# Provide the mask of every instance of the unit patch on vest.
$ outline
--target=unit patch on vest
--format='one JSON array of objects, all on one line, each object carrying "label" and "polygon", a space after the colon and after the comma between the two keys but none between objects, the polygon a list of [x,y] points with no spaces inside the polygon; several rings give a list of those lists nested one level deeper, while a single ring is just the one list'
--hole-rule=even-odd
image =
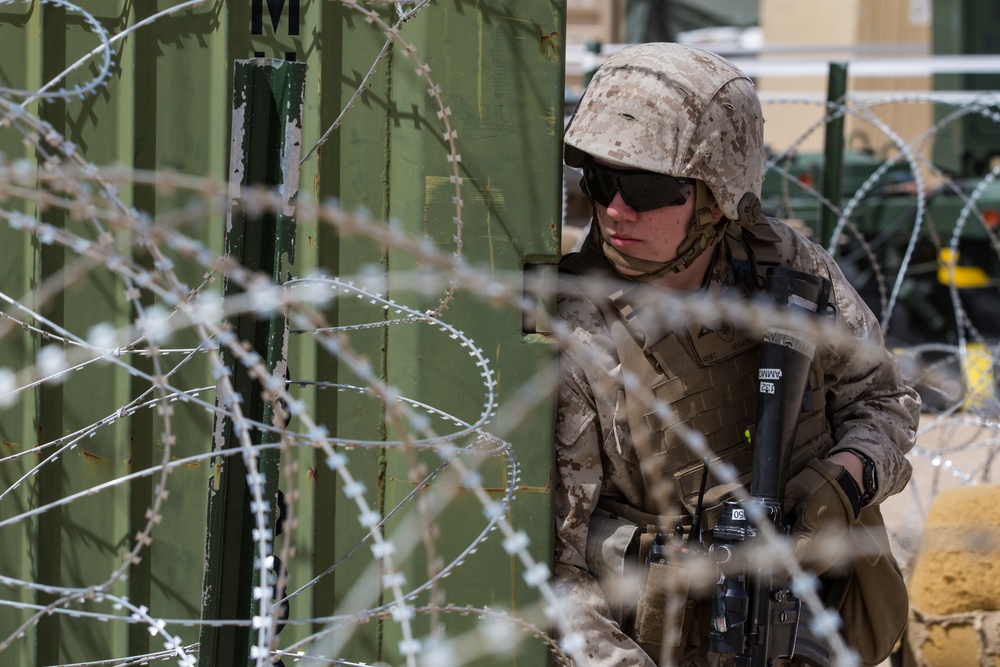
[{"label": "unit patch on vest", "polygon": [[698,319],[688,320],[685,325],[691,346],[699,362],[703,365],[708,365],[733,356],[760,343],[759,339],[745,330],[737,329],[730,318],[724,317],[718,319],[711,323]]},{"label": "unit patch on vest", "polygon": [[715,321],[715,331],[725,342],[729,343],[733,340],[735,333],[735,328],[730,318],[726,317],[727,318],[721,318]]}]

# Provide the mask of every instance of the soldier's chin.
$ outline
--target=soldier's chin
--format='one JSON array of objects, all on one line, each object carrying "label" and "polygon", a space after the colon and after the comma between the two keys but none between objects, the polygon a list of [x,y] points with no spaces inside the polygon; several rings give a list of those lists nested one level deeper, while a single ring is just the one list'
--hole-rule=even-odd
[{"label": "soldier's chin", "polygon": [[628,277],[634,277],[638,276],[643,275],[643,272],[620,265],[616,263],[612,263],[618,273],[623,276]]},{"label": "soldier's chin", "polygon": [[[631,278],[639,276],[646,275],[646,272],[638,269],[634,269],[617,263],[618,262],[611,261],[611,263],[619,274],[625,277]],[[633,257],[636,259],[661,264],[665,264],[676,258],[666,259],[651,259],[643,257]]]}]

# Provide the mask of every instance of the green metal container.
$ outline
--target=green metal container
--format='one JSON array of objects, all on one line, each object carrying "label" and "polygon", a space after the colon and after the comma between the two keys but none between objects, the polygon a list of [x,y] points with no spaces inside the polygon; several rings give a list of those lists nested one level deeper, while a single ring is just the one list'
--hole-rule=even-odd
[{"label": "green metal container", "polygon": [[[462,182],[462,264],[518,283],[527,266],[554,264],[559,245],[564,2],[434,2],[397,27],[399,39],[379,58],[387,39],[378,23],[397,24],[397,5],[253,0],[245,3],[202,3],[162,17],[115,42],[110,76],[82,99],[31,101],[24,108],[73,142],[86,162],[226,180],[229,170],[233,61],[255,57],[293,59],[307,66],[300,190],[318,202],[336,198],[344,211],[366,210],[375,220],[387,220],[449,257],[457,251],[453,174],[438,98],[428,94],[427,67],[452,126]],[[39,385],[0,410],[0,575],[10,579],[0,595],[1,663],[34,666],[108,660],[161,652],[174,640],[196,657],[203,598],[215,380],[204,354],[195,354],[171,376],[171,385],[205,401],[173,400],[168,430],[147,378],[109,362],[95,362],[59,383]],[[536,375],[551,380],[554,348],[544,335],[525,330],[522,313],[461,287],[438,319],[344,332],[376,377],[403,396],[469,423],[476,421],[492,387],[497,411],[484,428],[510,442],[517,467],[501,457],[478,457],[483,491],[496,500],[517,488],[504,518],[530,538],[530,554],[543,563],[550,559],[553,398],[547,391],[533,397],[526,415],[510,413]],[[487,524],[480,498],[445,471],[412,500],[419,460],[431,471],[443,461],[437,454],[378,445],[403,436],[379,399],[335,384],[364,386],[365,380],[321,347],[314,331],[292,332],[288,352],[290,392],[333,437],[366,443],[343,452],[371,510],[392,514],[386,534],[408,527],[419,496],[451,497],[426,542],[418,530],[414,551],[399,563],[409,591],[460,556],[447,578],[412,600],[416,638],[443,626],[448,637],[478,626],[475,609],[510,610],[528,616],[540,594],[524,581],[524,565],[505,551],[498,532],[476,541]],[[365,592],[364,608],[375,609],[393,598],[371,574],[372,552],[358,518],[359,510],[321,450],[300,447],[281,455],[279,481],[298,523],[274,540],[277,554],[292,541],[296,552],[287,560],[289,617],[276,645],[309,652],[312,633],[342,646],[338,655],[356,661],[399,663],[404,624],[377,612],[358,627],[325,623]],[[64,280],[79,260],[78,253],[3,224],[0,291],[32,308],[36,287],[47,279],[62,289],[44,303],[48,324],[11,306],[4,310],[28,326],[86,337],[101,322],[125,328],[136,316],[121,278],[101,265]],[[59,3],[0,4],[0,87],[34,90],[102,42],[83,15]],[[287,280],[314,276],[398,276],[423,265],[412,254],[301,216]],[[184,189],[125,183],[119,193],[125,204],[159,220],[197,196]],[[166,5],[96,0],[84,7],[113,38]],[[343,293],[322,314],[331,325],[384,323],[399,313]],[[45,345],[67,346],[16,324],[0,341],[6,368],[26,369]],[[86,222],[15,194],[0,202],[0,208],[86,235]],[[483,664],[547,665],[548,646],[531,638],[478,659]],[[436,307],[444,290],[420,294],[410,279],[379,293],[384,298],[420,313]],[[221,209],[180,229],[215,253],[223,252],[225,228]],[[178,278],[204,294],[221,294],[220,278],[204,282],[205,266],[174,253]],[[169,492],[139,561],[114,580],[161,492]],[[0,149],[7,165],[38,158],[16,130],[0,126]],[[54,614],[34,615],[59,596],[32,584],[95,590],[116,598],[60,602]],[[127,230],[115,230],[115,246],[142,266],[154,265]],[[176,332],[163,348],[190,349],[200,342],[191,329]],[[165,453],[172,469],[161,489],[159,473],[113,481],[161,464]],[[84,429],[83,435],[42,467],[58,438]],[[154,372],[150,357],[125,354],[120,358],[139,373]],[[312,152],[360,85],[363,90],[336,130]],[[489,379],[475,358],[449,327],[463,333],[489,364]],[[70,88],[98,71],[90,62],[67,78]],[[78,493],[82,497],[28,517],[24,513]],[[443,434],[455,424],[432,414],[431,426]],[[162,301],[145,290],[140,303],[152,307]],[[167,367],[185,355],[166,353]]]}]

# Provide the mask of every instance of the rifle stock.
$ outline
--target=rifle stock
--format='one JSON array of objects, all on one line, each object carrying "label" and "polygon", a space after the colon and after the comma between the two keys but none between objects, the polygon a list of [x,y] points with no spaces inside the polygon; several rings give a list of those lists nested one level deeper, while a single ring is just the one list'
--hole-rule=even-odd
[{"label": "rifle stock", "polygon": [[[750,493],[748,501],[727,501],[713,534],[712,555],[718,571],[709,641],[712,652],[734,655],[736,667],[767,667],[779,658],[795,657],[809,665],[828,665],[829,649],[808,632],[808,614],[790,589],[788,577],[773,566],[773,560],[752,554],[763,522],[769,523],[778,534],[786,532],[783,503],[798,420],[816,344],[796,332],[775,327],[765,332],[762,344],[756,431],[753,440],[753,457]],[[777,305],[814,314],[825,313],[831,284],[824,278],[777,266],[768,271],[764,295]]]}]

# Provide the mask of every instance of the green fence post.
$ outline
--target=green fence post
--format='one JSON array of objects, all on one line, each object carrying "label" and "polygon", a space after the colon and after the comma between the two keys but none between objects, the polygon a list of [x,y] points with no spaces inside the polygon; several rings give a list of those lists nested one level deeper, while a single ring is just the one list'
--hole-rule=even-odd
[{"label": "green fence post", "polygon": [[[823,188],[822,195],[830,202],[831,206],[821,206],[820,229],[819,239],[823,242],[827,242],[831,254],[836,255],[836,242],[831,238],[840,212],[843,172],[844,150],[844,113],[827,122],[825,134],[825,156],[823,174]],[[832,62],[829,67],[827,99],[828,114],[833,114],[838,106],[845,102],[847,79],[847,64],[843,62]]]},{"label": "green fence post", "polygon": [[[244,188],[255,185],[279,190],[290,205],[297,193],[306,64],[267,59],[254,59],[235,62],[230,184]],[[252,594],[254,588],[275,581],[262,568],[253,534],[256,524],[251,485],[247,481],[247,463],[241,455],[216,456],[209,498],[203,621],[248,620],[263,612]],[[294,260],[295,219],[287,211],[251,213],[241,208],[239,199],[233,201],[226,232],[226,253],[251,271],[269,274],[277,285],[284,282],[283,273]],[[200,664],[206,667],[224,667],[252,664],[251,651],[257,636],[250,624],[206,624],[201,631]],[[286,334],[285,319],[276,314],[264,319],[250,313],[237,315],[228,325],[239,340],[248,342],[261,354],[269,372],[284,375],[282,367]],[[275,414],[271,403],[264,399],[262,385],[222,347],[223,355],[246,418],[270,425]],[[270,450],[260,453],[255,461],[263,482],[269,529],[273,534],[277,510],[278,451]],[[240,449],[239,438],[232,421],[219,415],[215,429],[216,449]],[[256,429],[249,436],[254,445],[277,439]],[[228,298],[243,291],[227,278],[223,291]]]},{"label": "green fence post", "polygon": [[[41,584],[55,586],[65,585],[61,555],[65,547],[64,534],[67,522],[66,511],[59,507],[40,516],[37,521],[36,549],[39,555],[36,568],[37,581]],[[36,417],[37,445],[58,438],[65,430],[66,404],[65,387],[61,384],[55,386],[43,384],[36,389],[38,406]],[[43,57],[43,77],[47,79],[56,74],[65,66],[67,13],[64,7],[46,6],[42,11],[42,33],[46,44],[52,47]],[[61,660],[60,648],[64,641],[60,615],[47,615],[39,620],[35,658],[38,664],[50,664]],[[48,504],[59,500],[66,492],[66,462],[61,458],[47,462],[38,472],[36,483],[39,504]],[[57,275],[65,269],[67,261],[64,249],[51,245],[38,244],[36,251],[42,280]],[[40,117],[61,132],[65,132],[69,116],[66,101],[54,100],[41,110]],[[50,315],[54,321],[63,324],[66,310],[65,297],[61,292],[48,305]],[[45,221],[59,228],[66,227],[66,215],[58,211],[47,211]],[[48,605],[56,596],[40,589],[36,594],[37,605]],[[40,341],[36,354],[45,343]]]}]

